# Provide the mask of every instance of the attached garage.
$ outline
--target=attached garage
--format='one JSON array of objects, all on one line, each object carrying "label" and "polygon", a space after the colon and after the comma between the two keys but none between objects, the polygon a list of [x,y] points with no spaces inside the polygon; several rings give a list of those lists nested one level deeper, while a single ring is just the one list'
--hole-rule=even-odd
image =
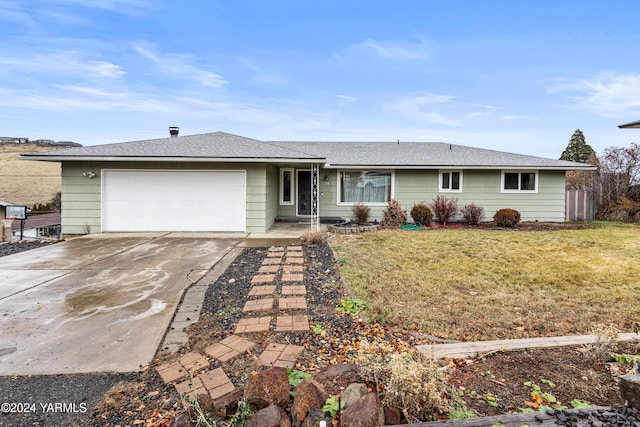
[{"label": "attached garage", "polygon": [[102,170],[102,231],[122,231],[131,232],[152,231],[246,231],[246,171],[172,170],[107,170]]}]

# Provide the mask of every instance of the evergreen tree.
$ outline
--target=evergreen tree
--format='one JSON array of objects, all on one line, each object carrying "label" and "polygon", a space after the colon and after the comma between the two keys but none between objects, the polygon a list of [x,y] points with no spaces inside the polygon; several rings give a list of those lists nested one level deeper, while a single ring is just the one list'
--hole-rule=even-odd
[{"label": "evergreen tree", "polygon": [[581,130],[577,129],[573,134],[568,145],[561,155],[560,160],[564,160],[584,163],[588,162],[589,158],[594,152],[593,148],[585,142],[585,138]]}]

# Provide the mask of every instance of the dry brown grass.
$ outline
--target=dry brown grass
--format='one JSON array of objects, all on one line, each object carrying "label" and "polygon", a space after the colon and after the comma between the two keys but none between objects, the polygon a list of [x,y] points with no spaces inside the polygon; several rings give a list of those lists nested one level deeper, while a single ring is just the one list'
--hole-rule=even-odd
[{"label": "dry brown grass", "polygon": [[451,230],[443,229],[415,232],[391,230],[355,235],[337,235],[330,241],[337,253],[340,268],[356,295],[367,302],[372,319],[442,337],[466,340],[516,338],[590,333],[594,324],[613,324],[623,331],[630,331],[634,322],[639,320],[638,307],[640,291],[640,229],[637,225],[605,224],[590,229],[547,231]]},{"label": "dry brown grass", "polygon": [[61,172],[60,163],[52,162],[26,161],[17,159],[21,154],[39,151],[49,151],[55,148],[47,147],[40,147],[33,144],[0,144],[0,200],[19,205],[31,206],[37,203],[47,203],[61,188]]}]

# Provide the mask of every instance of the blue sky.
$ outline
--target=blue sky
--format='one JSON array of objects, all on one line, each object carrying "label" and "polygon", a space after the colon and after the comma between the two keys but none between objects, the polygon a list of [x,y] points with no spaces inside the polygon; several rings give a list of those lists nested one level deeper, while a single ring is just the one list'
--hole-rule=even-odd
[{"label": "blue sky", "polygon": [[81,0],[0,0],[0,135],[71,140],[88,145],[168,136],[168,125],[179,125],[182,135],[220,131],[266,140],[294,140],[439,141],[555,158],[559,157],[577,127],[600,155],[605,147],[624,146],[640,138],[640,130],[619,130],[616,125],[640,119],[640,58],[638,54],[640,1],[520,1],[392,0],[255,1]]}]

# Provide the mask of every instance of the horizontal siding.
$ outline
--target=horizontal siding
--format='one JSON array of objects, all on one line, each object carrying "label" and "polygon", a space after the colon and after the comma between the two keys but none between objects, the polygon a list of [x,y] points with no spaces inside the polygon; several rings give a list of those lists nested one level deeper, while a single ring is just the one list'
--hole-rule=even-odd
[{"label": "horizontal siding", "polygon": [[[97,233],[101,232],[101,169],[194,170],[247,170],[247,224],[247,232],[265,232],[265,216],[266,193],[265,176],[265,164],[221,164],[180,162],[174,163],[139,162],[63,162],[62,169],[62,233],[67,234],[76,234]],[[83,176],[81,172],[91,170],[96,172],[97,176],[91,180]]]},{"label": "horizontal siding", "polygon": [[[438,195],[458,199],[458,207],[473,203],[484,208],[486,221],[490,221],[497,210],[504,208],[511,208],[519,211],[524,221],[540,221],[561,222],[565,220],[564,204],[565,196],[565,176],[563,171],[539,171],[538,193],[501,193],[501,170],[479,171],[470,170],[463,172],[463,192],[438,192],[438,170],[395,170],[394,196],[409,213],[414,203],[423,202],[430,204]],[[320,196],[320,215],[324,217],[329,216],[347,219],[353,217],[352,206],[339,206],[337,202],[337,171],[321,169],[319,186]],[[278,216],[295,216],[296,210],[295,206],[278,206]],[[370,220],[376,219],[380,220],[385,207],[371,206]],[[328,184],[323,181],[325,175],[329,178]]]}]

